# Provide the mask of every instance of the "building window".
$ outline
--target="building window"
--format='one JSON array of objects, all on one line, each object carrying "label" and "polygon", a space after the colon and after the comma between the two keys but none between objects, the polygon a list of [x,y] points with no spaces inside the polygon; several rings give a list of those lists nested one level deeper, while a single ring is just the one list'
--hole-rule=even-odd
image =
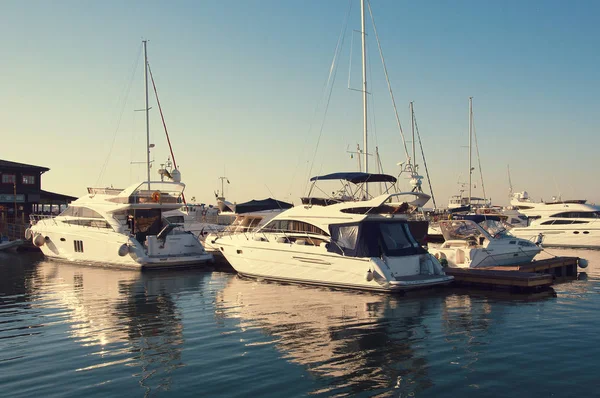
[{"label": "building window", "polygon": [[5,184],[14,184],[16,181],[16,175],[14,174],[3,174],[2,177],[2,183]]},{"label": "building window", "polygon": [[35,176],[29,175],[23,175],[22,178],[22,183],[26,185],[31,185],[35,184]]}]

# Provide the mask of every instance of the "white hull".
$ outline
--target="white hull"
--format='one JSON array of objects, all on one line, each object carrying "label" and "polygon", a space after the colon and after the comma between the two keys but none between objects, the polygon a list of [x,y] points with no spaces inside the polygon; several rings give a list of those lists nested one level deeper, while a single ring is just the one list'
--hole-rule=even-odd
[{"label": "white hull", "polygon": [[[31,228],[32,232],[48,238],[40,248],[44,255],[51,259],[67,261],[71,262],[109,267],[122,267],[139,269],[160,268],[183,266],[199,266],[214,261],[212,255],[208,253],[182,253],[178,255],[166,252],[148,255],[142,246],[136,241],[114,231],[90,228],[90,231],[82,231],[83,228],[73,228],[73,232],[69,231],[54,231],[41,228],[41,222]],[[190,236],[182,235],[167,236],[165,247],[176,242],[180,239],[188,239]],[[123,256],[119,256],[119,250],[124,245],[128,245],[131,250]],[[83,241],[83,251],[75,251],[74,241]]]},{"label": "white hull", "polygon": [[565,225],[549,226],[545,228],[541,225],[533,226],[522,228],[514,228],[509,231],[514,236],[532,241],[536,241],[540,233],[543,235],[541,244],[545,247],[600,248],[600,223],[595,221],[585,226],[581,226],[576,224],[572,225]]},{"label": "white hull", "polygon": [[[216,245],[234,269],[241,275],[255,278],[314,285],[388,292],[393,292],[449,283],[454,278],[444,275],[429,275],[419,274],[420,263],[428,254],[385,259],[391,264],[398,263],[396,267],[387,265],[380,258],[365,258],[347,257],[328,252],[324,246],[313,246],[261,241],[247,239],[243,234],[219,239]],[[368,270],[373,270],[374,278],[368,282],[366,275]]]}]

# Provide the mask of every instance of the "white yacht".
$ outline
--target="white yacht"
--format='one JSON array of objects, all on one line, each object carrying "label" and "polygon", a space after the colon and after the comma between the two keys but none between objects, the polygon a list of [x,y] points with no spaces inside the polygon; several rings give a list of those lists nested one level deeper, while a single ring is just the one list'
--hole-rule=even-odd
[{"label": "white yacht", "polygon": [[549,202],[535,202],[530,199],[527,192],[520,192],[512,195],[511,205],[530,219],[527,227],[516,227],[511,229],[510,233],[517,237],[534,241],[541,238],[543,245],[549,247],[567,247],[600,248],[600,207],[589,204],[584,200],[553,200]]},{"label": "white yacht", "polygon": [[197,237],[163,218],[163,212],[181,207],[181,198],[185,185],[178,181],[139,182],[125,189],[99,188],[88,188],[88,194],[71,203],[67,209],[58,216],[31,216],[32,225],[26,232],[26,237],[42,250],[45,256],[56,259],[107,266],[116,266],[140,268],[152,268],[199,265],[214,261],[212,255],[206,252]]},{"label": "white yacht", "polygon": [[528,240],[516,238],[507,234],[505,229],[500,222],[483,216],[465,216],[470,219],[440,221],[439,225],[442,231],[445,241],[439,248],[430,248],[429,251],[442,262],[446,260],[450,267],[473,268],[495,266],[506,266],[530,262],[542,249]]},{"label": "white yacht", "polygon": [[[339,201],[314,198],[303,198],[303,204],[281,212],[265,225],[252,232],[220,236],[211,241],[240,275],[262,279],[346,288],[391,292],[449,283],[454,279],[445,274],[439,262],[414,240],[404,213],[409,206],[418,206],[422,200],[419,193],[413,193],[417,198],[415,203],[389,203],[394,199],[406,193],[391,193],[368,200],[347,200]],[[371,175],[365,173],[344,173],[356,182],[360,178],[368,180]],[[338,172],[334,178],[341,178]]]},{"label": "white yacht", "polygon": [[[198,265],[213,261],[212,255],[206,252],[197,237],[165,219],[163,212],[181,208],[185,186],[181,181],[181,174],[177,168],[172,150],[173,170],[158,169],[162,181],[151,181],[151,172],[150,150],[155,146],[150,143],[149,126],[148,77],[150,72],[146,49],[147,42],[143,40],[145,85],[146,93],[146,154],[147,180],[124,189],[102,188],[88,188],[88,194],[75,201],[57,217],[31,216],[31,226],[26,232],[26,238],[31,240],[47,257],[105,266],[124,266],[138,268],[149,268]],[[172,181],[164,181],[165,177]]]}]

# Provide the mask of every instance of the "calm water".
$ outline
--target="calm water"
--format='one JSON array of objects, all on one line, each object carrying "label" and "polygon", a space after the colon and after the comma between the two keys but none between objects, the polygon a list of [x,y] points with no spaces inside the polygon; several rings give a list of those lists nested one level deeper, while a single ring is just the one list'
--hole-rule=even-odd
[{"label": "calm water", "polygon": [[319,396],[469,397],[597,396],[600,355],[600,252],[556,250],[550,252],[563,255],[577,255],[590,259],[590,265],[580,279],[555,286],[555,295],[551,292],[527,296],[496,292],[438,289],[398,297],[276,284],[241,279],[228,272],[190,271],[140,272],[94,268],[45,261],[37,255],[0,255],[0,393],[6,397],[207,396],[258,396],[262,397]]}]

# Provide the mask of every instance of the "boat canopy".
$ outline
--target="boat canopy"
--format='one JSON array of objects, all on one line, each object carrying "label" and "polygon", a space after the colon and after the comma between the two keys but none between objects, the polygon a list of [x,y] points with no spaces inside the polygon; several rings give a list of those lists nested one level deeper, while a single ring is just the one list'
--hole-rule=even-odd
[{"label": "boat canopy", "polygon": [[352,257],[381,257],[382,255],[391,256],[406,256],[426,253],[425,249],[422,248],[412,235],[408,223],[404,220],[386,220],[384,221],[365,221],[352,223],[336,224],[330,224],[329,229],[331,238],[331,242],[328,246],[328,251]]},{"label": "boat canopy", "polygon": [[243,203],[237,204],[235,207],[237,214],[245,213],[262,211],[269,210],[288,209],[293,207],[293,205],[289,203],[276,200],[271,198],[260,200],[253,200]]},{"label": "boat canopy", "polygon": [[311,177],[310,181],[327,180],[345,180],[356,184],[368,182],[385,182],[396,183],[397,179],[393,176],[385,174],[375,174],[360,172],[340,172],[319,176]]}]

